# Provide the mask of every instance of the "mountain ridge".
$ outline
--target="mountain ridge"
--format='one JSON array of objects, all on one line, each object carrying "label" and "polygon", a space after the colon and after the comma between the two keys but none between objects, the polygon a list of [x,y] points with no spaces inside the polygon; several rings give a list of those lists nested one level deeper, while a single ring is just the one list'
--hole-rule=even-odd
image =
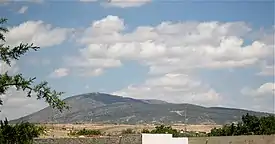
[{"label": "mountain ridge", "polygon": [[27,121],[35,123],[106,123],[121,123],[130,124],[153,123],[166,123],[170,124],[175,123],[202,124],[222,124],[234,122],[240,120],[241,116],[247,113],[259,116],[267,115],[269,113],[251,111],[242,109],[219,107],[206,107],[190,104],[176,104],[154,99],[137,99],[101,93],[87,93],[69,97],[63,100],[70,106],[70,109],[61,113],[49,107],[47,107],[39,111],[12,121],[10,122],[16,122]]}]

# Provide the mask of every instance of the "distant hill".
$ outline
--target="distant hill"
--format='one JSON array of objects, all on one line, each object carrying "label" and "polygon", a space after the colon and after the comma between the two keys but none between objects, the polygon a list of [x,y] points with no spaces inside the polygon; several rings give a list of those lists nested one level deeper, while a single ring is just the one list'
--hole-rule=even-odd
[{"label": "distant hill", "polygon": [[248,113],[254,115],[260,116],[267,115],[267,113],[265,113],[236,109],[216,107],[204,107],[196,105],[188,104],[175,104],[162,101],[158,100],[145,100],[129,98],[118,96],[101,93],[87,93],[89,94],[84,94],[70,97],[65,99],[65,101],[71,108],[67,111],[60,113],[58,111],[48,107],[32,114],[21,118],[16,120],[10,121],[12,122],[27,121],[37,123],[88,123],[92,122],[103,123],[123,123],[127,124],[148,123],[165,123],[169,124],[176,123],[185,123],[185,114],[186,116],[186,122],[189,124],[222,124],[229,123],[240,120],[241,115]]}]

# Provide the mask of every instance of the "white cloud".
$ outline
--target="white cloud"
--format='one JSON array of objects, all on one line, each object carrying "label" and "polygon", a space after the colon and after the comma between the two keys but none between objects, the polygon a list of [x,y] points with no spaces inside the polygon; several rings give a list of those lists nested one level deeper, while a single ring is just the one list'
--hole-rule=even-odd
[{"label": "white cloud", "polygon": [[3,104],[4,105],[0,106],[1,113],[0,111],[0,119],[4,119],[6,117],[10,120],[14,119],[30,114],[39,110],[47,106],[47,105],[44,101],[38,100],[37,100],[35,96],[30,97],[27,97],[27,93],[22,91],[18,91],[13,87],[9,89],[8,89],[7,93],[3,95],[0,95],[0,98],[3,100]]},{"label": "white cloud", "polygon": [[121,90],[113,93],[113,94],[133,97],[135,98],[146,99],[150,98],[151,99],[157,99],[164,100],[169,102],[178,103],[189,103],[205,105],[205,106],[221,104],[223,99],[222,96],[205,84],[200,81],[193,78],[187,75],[181,74],[168,74],[158,77],[150,78],[142,84],[138,85],[132,85],[127,88]]},{"label": "white cloud", "polygon": [[70,67],[77,75],[84,76],[97,76],[103,74],[104,70],[105,69],[117,67],[121,66],[122,64],[120,60],[112,59],[97,58],[93,58],[88,56],[87,57],[83,55],[80,57],[70,57],[64,58],[66,67]]},{"label": "white cloud", "polygon": [[52,25],[44,23],[43,21],[28,21],[16,26],[9,28],[9,32],[6,35],[6,40],[8,45],[15,46],[21,43],[21,42],[28,43],[33,43],[38,46],[43,47],[49,47],[51,46],[60,44],[66,40],[66,39],[72,31],[72,29],[61,28],[57,27],[54,28]]},{"label": "white cloud", "polygon": [[108,0],[108,2],[103,4],[107,5],[105,6],[118,7],[122,8],[133,7],[138,7],[146,3],[148,3],[152,1],[150,0]]},{"label": "white cloud", "polygon": [[100,68],[96,68],[98,69],[86,70],[88,69],[83,70],[80,74],[80,76],[98,76],[102,74],[103,74],[104,70]]},{"label": "white cloud", "polygon": [[103,2],[100,4],[105,7],[114,7],[123,8],[134,7],[138,7],[147,3],[151,2],[153,0],[78,0],[81,2],[95,2],[99,1]]},{"label": "white cloud", "polygon": [[[133,30],[127,29],[127,25],[124,20],[116,16],[108,16],[100,20],[95,21],[78,37],[77,41],[83,48],[80,49],[78,55],[65,59],[67,66],[76,69],[89,70],[114,68],[122,65],[124,61],[136,61],[145,66],[149,67],[149,77],[144,83],[127,87],[114,93],[128,96],[142,98],[154,98],[177,102],[183,101],[205,105],[212,104],[218,104],[223,97],[208,85],[192,78],[196,75],[191,72],[203,69],[229,69],[233,70],[237,68],[254,67],[273,57],[274,45],[268,40],[256,39],[249,44],[244,44],[245,37],[250,34],[253,29],[243,22],[219,22],[215,21],[203,22],[194,22],[190,21],[184,22],[171,22],[167,21],[153,26],[139,26]],[[174,73],[179,74],[175,79],[169,76]],[[186,77],[185,74],[193,74]],[[163,84],[161,87],[155,84]],[[177,81],[179,78],[183,83]]]},{"label": "white cloud", "polygon": [[85,85],[85,89],[89,89],[91,87],[89,85]]},{"label": "white cloud", "polygon": [[259,30],[253,32],[248,36],[252,39],[258,39],[263,42],[269,44],[274,45],[275,37],[274,38],[275,30],[275,25],[272,26],[274,27],[268,28],[262,28]]},{"label": "white cloud", "polygon": [[[1,112],[0,113],[0,119],[4,119],[6,116],[9,120],[13,119],[18,118],[22,116],[30,114],[37,111],[38,110],[44,108],[46,105],[46,103],[42,101],[38,101],[34,95],[31,98],[27,97],[27,93],[22,91],[17,91],[15,87],[12,87],[8,89],[5,94],[0,95],[0,99],[3,101],[3,105],[1,106],[0,107]],[[0,61],[0,74],[4,74],[5,72],[9,72],[9,74],[13,74],[17,73],[19,69],[18,68],[15,61],[12,61],[10,66],[6,64],[2,61]]]},{"label": "white cloud", "polygon": [[23,14],[28,10],[28,6],[22,6],[18,11],[18,13]]},{"label": "white cloud", "polygon": [[10,66],[2,61],[1,59],[0,62],[0,74],[3,74],[7,72],[10,74],[14,74],[19,71],[17,70],[19,69],[18,66],[17,66],[15,61],[11,61],[11,66]]},{"label": "white cloud", "polygon": [[261,66],[261,72],[257,73],[257,75],[264,76],[275,76],[275,69],[274,71],[275,65],[274,64],[270,65],[269,65],[265,63]]},{"label": "white cloud", "polygon": [[256,89],[248,88],[243,88],[241,92],[241,93],[245,95],[256,96],[266,96],[270,95],[274,96],[275,88],[275,84],[273,83],[266,83],[260,86],[260,87]]},{"label": "white cloud", "polygon": [[[180,22],[176,23],[168,22],[162,22],[161,24],[154,26],[138,26],[135,30],[126,33],[125,31],[127,27],[123,19],[116,16],[107,16],[106,18],[93,22],[93,24],[84,31],[83,36],[78,39],[79,43],[86,45],[86,47],[80,50],[80,55],[79,59],[87,59],[82,62],[84,63],[96,59],[100,59],[103,63],[104,59],[112,59],[113,61],[126,60],[136,60],[148,66],[151,74],[180,73],[187,70],[203,68],[216,69],[227,68],[246,67],[254,65],[261,61],[273,56],[271,52],[274,50],[274,46],[260,41],[255,41],[248,45],[244,45],[243,37],[251,31],[251,29],[247,24],[240,22],[223,23],[214,21],[206,22]],[[117,66],[121,65],[117,63]]]},{"label": "white cloud", "polygon": [[[64,28],[55,28],[51,25],[45,23],[41,21],[28,21],[17,26],[11,27],[10,26],[9,31],[6,35],[7,45],[16,46],[21,42],[28,43],[33,43],[36,45],[43,47],[49,47],[55,45],[61,44],[68,36],[72,30]],[[10,88],[5,94],[0,95],[1,100],[3,100],[4,105],[0,107],[1,110],[0,115],[0,119],[7,117],[10,119],[14,119],[34,112],[46,106],[46,103],[42,101],[37,101],[35,96],[28,98],[26,93],[22,91],[18,91],[14,88]],[[0,75],[7,71],[11,74],[18,72],[18,68],[13,60],[10,67],[2,61],[0,61]],[[56,73],[60,74],[57,76],[64,76],[65,71],[60,70]]]},{"label": "white cloud", "polygon": [[270,82],[268,83],[263,84],[257,88],[252,88],[246,87],[241,90],[241,93],[245,96],[247,96],[247,100],[245,104],[244,102],[244,105],[249,105],[250,109],[258,111],[263,111],[273,113],[275,113],[275,83]]},{"label": "white cloud", "polygon": [[58,78],[67,76],[69,73],[69,69],[65,68],[57,68],[59,69],[55,69],[54,72],[53,71],[50,75],[50,77],[54,78]]}]

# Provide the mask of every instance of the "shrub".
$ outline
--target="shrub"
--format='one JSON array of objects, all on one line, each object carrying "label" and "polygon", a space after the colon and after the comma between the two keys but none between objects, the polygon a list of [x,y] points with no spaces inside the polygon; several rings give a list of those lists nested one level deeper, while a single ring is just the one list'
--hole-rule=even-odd
[{"label": "shrub", "polygon": [[1,124],[0,129],[0,143],[3,144],[30,144],[33,142],[33,138],[35,138],[42,134],[44,134],[43,133],[45,129],[44,127],[36,126],[33,124],[26,122],[28,123],[19,123],[15,125],[11,125],[9,124],[7,119],[5,119],[4,123],[1,119],[0,124]]},{"label": "shrub", "polygon": [[125,129],[127,130],[122,130],[122,134],[135,134],[135,131],[133,129],[129,128]]},{"label": "shrub", "polygon": [[146,130],[148,129],[144,129],[143,128],[142,133],[160,134],[172,134],[174,138],[175,137],[193,137],[206,136],[206,133],[202,132],[185,131],[185,132],[178,131],[177,129],[173,129],[171,126],[159,125],[161,126],[156,126],[152,131]]},{"label": "shrub", "polygon": [[167,126],[161,125],[160,126],[156,126],[155,129],[150,132],[150,133],[161,134],[172,134],[174,138],[175,137],[178,137],[180,133],[175,129],[174,130],[171,126]]},{"label": "shrub", "polygon": [[81,135],[102,135],[101,131],[97,130],[93,130],[85,129],[84,127],[84,129],[77,131],[70,132],[69,135],[74,135],[72,136]]},{"label": "shrub", "polygon": [[273,115],[272,115],[261,117],[252,116],[248,114],[242,116],[242,121],[236,124],[225,125],[221,128],[217,129],[217,128],[212,129],[208,136],[225,136],[244,135],[268,135],[275,134],[275,116]]},{"label": "shrub", "polygon": [[149,133],[151,132],[147,129],[144,129],[140,132],[143,133]]}]

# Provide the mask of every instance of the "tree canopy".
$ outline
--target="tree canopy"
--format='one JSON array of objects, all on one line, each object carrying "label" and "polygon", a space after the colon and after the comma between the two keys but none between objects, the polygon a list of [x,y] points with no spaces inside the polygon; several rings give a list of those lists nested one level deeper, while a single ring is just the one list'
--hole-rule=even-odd
[{"label": "tree canopy", "polygon": [[[25,92],[27,97],[31,97],[32,95],[36,95],[37,99],[43,99],[52,107],[57,109],[62,112],[66,108],[68,108],[64,101],[61,100],[60,97],[64,92],[58,92],[51,89],[46,81],[40,83],[36,85],[34,84],[36,77],[26,78],[21,74],[11,75],[7,71],[0,74],[0,95],[4,95],[11,88],[16,88],[17,91],[21,90]],[[21,123],[14,125],[9,124],[6,117],[5,121],[0,120],[0,144],[30,144],[33,142],[33,138],[37,137],[43,133],[44,129],[40,127],[33,124],[27,122]],[[7,19],[1,17],[0,22],[0,63],[6,64],[11,67],[11,62],[19,60],[21,56],[32,50],[36,51],[41,48],[32,44],[24,43],[19,44],[18,46],[12,47],[6,44],[5,33],[9,32],[5,26]],[[3,105],[3,102],[0,98],[0,105]]]},{"label": "tree canopy", "polygon": [[152,130],[144,129],[143,128],[142,133],[163,134],[171,134],[175,137],[196,137],[217,136],[227,136],[248,135],[270,135],[275,134],[275,116],[271,115],[259,117],[252,115],[247,114],[242,116],[242,121],[237,123],[233,123],[225,125],[221,128],[214,128],[208,133],[199,132],[185,131],[178,131],[177,129],[173,129],[171,126],[167,126],[163,125],[157,126]]},{"label": "tree canopy", "polygon": [[210,133],[207,135],[212,136],[225,136],[244,135],[268,135],[275,134],[275,116],[273,115],[272,115],[261,117],[254,116],[252,115],[247,114],[242,116],[242,121],[236,124],[233,123],[229,125],[225,125],[221,128],[217,129],[216,128],[212,129]]},{"label": "tree canopy", "polygon": [[[26,97],[31,97],[33,93],[35,96],[36,94],[37,99],[44,99],[48,104],[54,108],[56,108],[61,111],[65,108],[68,108],[64,102],[59,97],[64,93],[62,92],[58,92],[54,90],[51,89],[46,81],[41,82],[40,84],[34,85],[34,84],[36,77],[26,78],[21,74],[11,75],[7,72],[0,74],[0,95],[2,95],[6,93],[9,88],[14,87],[18,90],[22,90],[26,92]],[[8,45],[6,45],[5,35],[8,31],[8,30],[5,26],[6,22],[7,24],[7,19],[1,17],[0,22],[0,62],[2,62],[10,66],[11,66],[11,62],[14,61],[19,60],[21,56],[22,56],[31,50],[36,51],[41,48],[32,44],[24,43],[19,44],[18,46],[12,47]],[[3,102],[0,98],[0,105],[3,105]]]}]

